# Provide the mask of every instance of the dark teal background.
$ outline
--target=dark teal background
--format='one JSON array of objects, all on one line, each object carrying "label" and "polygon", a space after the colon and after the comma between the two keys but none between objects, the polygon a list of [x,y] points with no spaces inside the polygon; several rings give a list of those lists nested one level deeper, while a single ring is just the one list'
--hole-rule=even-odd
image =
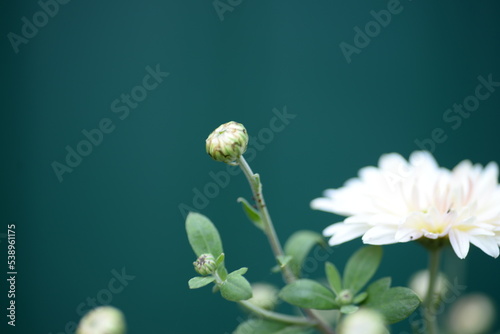
[{"label": "dark teal background", "polygon": [[[11,32],[21,35],[22,17],[30,19],[41,7],[35,0],[1,3],[2,61],[1,165],[2,197],[0,238],[12,221],[17,225],[17,325],[13,333],[61,333],[69,322],[78,321],[77,306],[108,288],[112,270],[126,269],[126,274],[135,276],[121,292],[112,295],[111,304],[125,311],[130,333],[224,333],[234,330],[242,313],[232,304],[211,293],[209,288],[190,291],[186,281],[195,274],[192,268],[194,257],[186,239],[180,205],[192,206],[195,193],[214,180],[209,176],[227,168],[205,156],[204,140],[217,125],[232,120],[244,123],[251,136],[268,127],[275,108],[297,116],[259,151],[251,167],[262,176],[267,202],[282,242],[297,229],[321,230],[341,218],[309,209],[309,202],[330,187],[339,187],[363,166],[376,164],[381,153],[398,152],[406,156],[419,148],[414,141],[430,137],[434,128],[442,128],[447,139],[435,147],[434,154],[441,165],[450,168],[465,158],[482,164],[500,160],[500,87],[455,130],[442,119],[445,111],[474,93],[480,75],[500,82],[500,7],[496,1],[459,1],[401,0],[402,11],[347,64],[339,46],[342,41],[353,45],[354,26],[364,27],[373,18],[369,11],[386,9],[388,1],[245,1],[224,13],[222,22],[211,1],[70,1],[15,53],[7,36]],[[248,278],[252,281],[270,280],[280,285],[280,278],[268,272],[274,261],[264,236],[246,221],[235,198],[250,195],[245,178],[238,174],[198,211],[210,217],[221,231],[229,269],[249,266]],[[472,292],[488,292],[500,306],[500,263],[473,247],[464,262],[447,256],[444,267]],[[416,243],[386,246],[384,259],[376,277],[392,275],[394,285],[404,285],[414,270],[426,267],[426,254]],[[103,118],[109,118],[115,127],[88,156],[59,182],[51,166],[54,161],[64,163],[67,145],[74,147],[85,138],[80,131],[94,129]],[[157,66],[170,74],[122,121],[111,109],[111,102],[141,84],[147,68]],[[1,239],[0,331],[6,332],[6,241]],[[330,259],[342,267],[348,255],[362,244],[360,239],[335,248]],[[409,330],[409,321],[403,321],[393,332]],[[321,266],[311,276],[322,276]]]}]

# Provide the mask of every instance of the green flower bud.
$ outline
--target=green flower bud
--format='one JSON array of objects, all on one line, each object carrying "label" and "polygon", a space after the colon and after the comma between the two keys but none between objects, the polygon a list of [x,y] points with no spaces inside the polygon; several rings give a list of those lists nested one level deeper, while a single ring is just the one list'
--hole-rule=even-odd
[{"label": "green flower bud", "polygon": [[352,303],[353,297],[353,296],[350,290],[341,290],[337,297],[337,302],[341,305],[347,305]]},{"label": "green flower bud", "polygon": [[276,306],[278,302],[278,289],[272,285],[265,283],[256,283],[252,284],[252,288],[253,296],[247,301],[253,304],[264,309],[273,310]]},{"label": "green flower bud", "polygon": [[389,333],[384,324],[384,318],[380,313],[370,309],[366,309],[362,308],[356,312],[349,315],[341,322],[339,330],[339,334],[357,334],[361,333],[366,334],[387,334]]},{"label": "green flower bud", "polygon": [[126,330],[125,321],[123,314],[120,310],[110,306],[101,306],[89,311],[81,320],[77,329],[76,334],[125,334]]},{"label": "green flower bud", "polygon": [[236,160],[246,151],[248,142],[248,135],[246,129],[242,124],[232,121],[219,126],[216,130],[212,132],[206,140],[206,152],[215,160],[234,165],[236,164]]},{"label": "green flower bud", "polygon": [[196,271],[201,275],[205,276],[211,274],[215,271],[216,267],[216,260],[212,254],[203,254],[198,257],[198,258],[193,264]]}]

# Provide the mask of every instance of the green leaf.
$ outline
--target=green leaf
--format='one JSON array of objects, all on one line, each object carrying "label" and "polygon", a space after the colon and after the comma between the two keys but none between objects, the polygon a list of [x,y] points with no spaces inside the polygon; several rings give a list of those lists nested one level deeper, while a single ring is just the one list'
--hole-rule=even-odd
[{"label": "green leaf", "polygon": [[193,250],[197,256],[199,256],[205,253],[210,253],[217,259],[222,252],[222,243],[218,231],[211,221],[205,216],[198,213],[190,212],[186,219],[186,229],[189,241]]},{"label": "green leaf", "polygon": [[225,258],[225,254],[223,253],[221,253],[216,259],[216,267],[217,267],[223,263]]},{"label": "green leaf", "polygon": [[207,276],[203,277],[199,276],[201,277],[195,277],[191,279],[188,282],[190,290],[191,289],[195,289],[200,288],[209,284],[215,280],[215,277],[211,276]]},{"label": "green leaf", "polygon": [[287,327],[277,332],[274,332],[274,334],[309,334],[311,333],[311,329],[298,326],[290,326],[292,327]]},{"label": "green leaf", "polygon": [[285,256],[287,255],[281,256],[281,255],[277,257],[277,259],[279,263],[280,268],[282,268],[286,266],[292,259],[292,256]]},{"label": "green leaf", "polygon": [[384,277],[374,282],[368,286],[367,290],[368,296],[368,300],[367,298],[366,302],[370,302],[371,299],[376,300],[374,299],[378,299],[380,295],[381,295],[390,288],[391,282],[391,277]]},{"label": "green leaf", "polygon": [[262,334],[274,334],[279,333],[279,331],[287,327],[287,325],[283,323],[277,322],[261,319],[249,319],[239,325],[233,333],[234,334],[253,334],[257,333]]},{"label": "green leaf", "polygon": [[296,276],[300,276],[300,272],[304,261],[311,250],[316,244],[326,247],[327,245],[322,235],[312,231],[302,230],[294,233],[287,241],[284,247],[285,254],[292,257],[291,261],[289,262],[289,266],[292,271]]},{"label": "green leaf", "polygon": [[342,284],[340,275],[338,270],[334,264],[330,262],[326,262],[325,265],[325,270],[327,279],[331,288],[335,293],[337,295],[339,294],[342,289]]},{"label": "green leaf", "polygon": [[307,279],[300,279],[284,287],[279,293],[279,297],[290,304],[304,308],[321,309],[330,309],[339,308],[335,301],[335,295],[328,289],[315,281]]},{"label": "green leaf", "polygon": [[224,265],[222,264],[217,267],[217,273],[219,276],[221,280],[225,280],[227,278],[228,272]]},{"label": "green leaf", "polygon": [[377,293],[371,295],[369,294],[369,299],[365,305],[380,312],[389,324],[395,323],[405,319],[415,311],[420,304],[420,299],[412,290],[404,287],[393,287],[381,293],[379,289]]},{"label": "green leaf", "polygon": [[241,275],[237,273],[230,273],[220,287],[222,297],[228,300],[233,301],[237,301],[244,300],[248,299],[252,297],[252,289],[250,283]]},{"label": "green leaf", "polygon": [[244,275],[248,270],[248,268],[244,267],[241,268],[230,273],[232,274],[229,275]]},{"label": "green leaf", "polygon": [[375,273],[380,263],[382,256],[382,247],[378,246],[369,246],[367,247],[363,247],[351,256],[346,265],[344,272],[344,277],[343,281],[345,289],[349,289],[355,295],[372,277]]},{"label": "green leaf", "polygon": [[354,297],[353,302],[354,304],[358,304],[361,303],[367,298],[368,294],[367,292],[362,292],[364,293],[358,294],[358,295]]},{"label": "green leaf", "polygon": [[340,311],[341,313],[346,314],[350,314],[356,312],[359,308],[358,306],[352,305],[343,305],[345,306],[341,306]]},{"label": "green leaf", "polygon": [[244,211],[247,216],[252,223],[257,227],[262,230],[264,230],[264,226],[259,212],[244,198],[240,197],[237,200],[237,202],[241,203]]}]

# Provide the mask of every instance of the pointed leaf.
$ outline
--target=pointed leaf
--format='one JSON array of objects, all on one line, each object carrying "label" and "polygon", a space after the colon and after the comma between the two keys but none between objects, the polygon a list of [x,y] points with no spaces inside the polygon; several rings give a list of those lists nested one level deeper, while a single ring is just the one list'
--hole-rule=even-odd
[{"label": "pointed leaf", "polygon": [[279,263],[279,267],[282,268],[286,266],[292,259],[292,257],[290,256],[278,256],[277,259]]},{"label": "pointed leaf", "polygon": [[237,202],[241,203],[244,211],[247,216],[252,223],[257,227],[262,230],[264,230],[264,226],[261,217],[259,213],[245,198],[239,197],[237,200]]},{"label": "pointed leaf", "polygon": [[380,295],[381,295],[389,289],[391,284],[391,277],[384,277],[370,284],[367,289],[368,297],[366,301],[369,304],[370,300],[374,300],[378,299]]},{"label": "pointed leaf", "polygon": [[340,273],[334,264],[330,262],[326,262],[325,265],[325,270],[327,279],[331,288],[335,293],[337,295],[339,294],[342,289],[342,285]]},{"label": "pointed leaf", "polygon": [[367,298],[368,294],[367,292],[364,292],[354,297],[353,302],[354,304],[358,304],[361,303]]},{"label": "pointed leaf", "polygon": [[224,281],[220,287],[222,297],[228,300],[233,301],[237,301],[244,300],[248,299],[252,297],[252,289],[249,282],[241,275],[237,273],[232,273],[227,275],[227,279]]},{"label": "pointed leaf", "polygon": [[201,277],[195,277],[191,279],[188,282],[190,290],[191,289],[195,289],[200,288],[209,284],[215,280],[215,277],[211,276],[207,276]]},{"label": "pointed leaf", "polygon": [[222,243],[218,231],[211,221],[205,216],[198,213],[190,212],[186,219],[186,229],[189,241],[193,250],[197,256],[206,253],[210,253],[217,259],[222,252]]},{"label": "pointed leaf", "polygon": [[355,295],[372,277],[375,273],[380,263],[382,256],[382,247],[378,246],[369,246],[367,247],[363,247],[351,256],[346,265],[344,272],[343,284],[345,289],[349,289]]},{"label": "pointed leaf", "polygon": [[248,270],[248,268],[244,267],[241,268],[232,272],[231,271],[231,275],[244,275]]},{"label": "pointed leaf", "polygon": [[216,258],[216,267],[217,267],[223,263],[225,258],[225,254],[223,253],[222,253],[219,255],[220,256]]},{"label": "pointed leaf", "polygon": [[306,279],[300,279],[284,287],[279,293],[279,297],[290,304],[304,308],[320,309],[324,310],[338,308],[338,306],[335,301],[335,296],[332,291],[331,291],[322,285],[312,280]]},{"label": "pointed leaf", "polygon": [[301,269],[304,261],[311,250],[314,246],[318,244],[322,246],[326,247],[327,245],[322,235],[312,231],[302,230],[294,233],[287,241],[284,247],[285,254],[292,257],[291,261],[289,263],[290,268],[296,276],[300,276]]},{"label": "pointed leaf", "polygon": [[420,304],[420,299],[412,290],[404,287],[395,287],[389,289],[382,293],[375,294],[376,298],[369,297],[369,299],[365,305],[380,312],[389,324],[395,323],[405,319],[413,313]]},{"label": "pointed leaf", "polygon": [[356,312],[359,308],[358,306],[352,305],[345,305],[340,308],[340,312],[344,314],[350,314]]},{"label": "pointed leaf", "polygon": [[287,327],[287,325],[283,323],[261,319],[249,319],[239,325],[233,333],[234,334],[253,334],[257,333],[262,334],[274,334]]}]

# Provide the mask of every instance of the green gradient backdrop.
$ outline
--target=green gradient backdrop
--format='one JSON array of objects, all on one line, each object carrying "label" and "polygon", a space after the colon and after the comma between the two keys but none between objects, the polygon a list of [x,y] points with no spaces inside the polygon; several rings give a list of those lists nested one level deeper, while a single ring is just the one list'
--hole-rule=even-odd
[{"label": "green gradient backdrop", "polygon": [[[268,204],[282,241],[298,228],[321,230],[339,218],[309,209],[309,202],[328,187],[339,187],[365,165],[376,164],[380,154],[396,151],[407,157],[435,128],[443,128],[448,140],[436,146],[434,153],[442,166],[451,167],[466,157],[480,163],[500,161],[499,140],[500,88],[454,131],[443,119],[444,111],[473,93],[481,74],[500,82],[499,5],[494,1],[456,1],[402,0],[402,11],[348,64],[339,47],[340,42],[353,43],[355,25],[362,27],[373,18],[369,12],[387,8],[388,1],[244,1],[220,19],[211,1],[72,1],[59,7],[59,12],[15,53],[7,37],[9,31],[21,35],[22,17],[32,18],[41,7],[34,1],[2,2],[2,112],[1,116],[2,174],[1,234],[6,232],[7,223],[17,223],[18,264],[16,333],[61,333],[68,322],[77,321],[76,307],[89,297],[104,296],[114,268],[136,277],[119,293],[113,294],[111,303],[125,311],[131,333],[226,333],[238,325],[239,309],[207,290],[189,291],[186,282],[192,275],[193,254],[188,245],[179,204],[193,205],[194,194],[212,180],[209,174],[226,168],[205,156],[204,139],[218,124],[231,120],[242,121],[253,136],[269,125],[275,107],[297,116],[260,151],[251,166],[262,175]],[[250,196],[245,179],[239,174],[199,211],[212,218],[221,230],[229,268],[249,266],[248,278],[253,281],[268,279],[280,284],[279,277],[270,275],[271,253],[262,235],[247,223],[235,200],[239,196]],[[500,263],[474,248],[465,262],[450,257],[446,267],[471,291],[490,292],[500,306]],[[66,144],[74,148],[84,137],[80,131],[94,129],[103,118],[110,118],[116,128],[60,183],[50,165],[55,161],[64,162]],[[393,274],[395,285],[405,285],[412,271],[426,266],[426,253],[413,243],[388,246],[377,277]],[[149,65],[171,74],[122,120],[111,109],[112,102],[141,83]],[[1,258],[0,310],[7,304],[5,278],[6,239],[0,239]],[[348,254],[361,245],[359,240],[335,248],[330,260],[343,265]],[[396,334],[409,328],[407,320],[393,329]],[[3,310],[0,333],[8,331]],[[310,275],[321,276],[321,268]]]}]

